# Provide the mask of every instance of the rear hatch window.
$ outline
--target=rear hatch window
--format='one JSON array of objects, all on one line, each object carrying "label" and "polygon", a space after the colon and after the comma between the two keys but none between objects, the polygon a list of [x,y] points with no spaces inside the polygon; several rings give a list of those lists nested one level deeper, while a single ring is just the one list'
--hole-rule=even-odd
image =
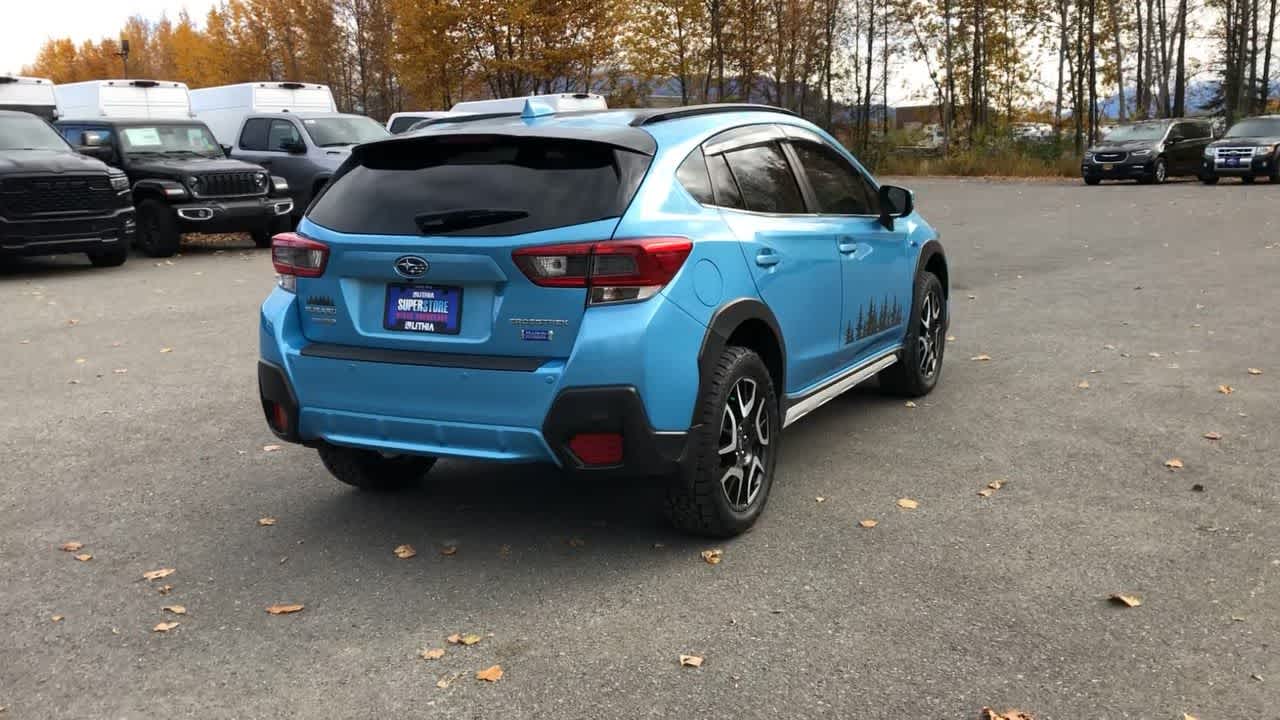
[{"label": "rear hatch window", "polygon": [[372,144],[360,147],[308,211],[310,221],[343,234],[440,236],[510,236],[622,217],[650,162],[650,157],[596,141],[492,135],[450,135]]}]

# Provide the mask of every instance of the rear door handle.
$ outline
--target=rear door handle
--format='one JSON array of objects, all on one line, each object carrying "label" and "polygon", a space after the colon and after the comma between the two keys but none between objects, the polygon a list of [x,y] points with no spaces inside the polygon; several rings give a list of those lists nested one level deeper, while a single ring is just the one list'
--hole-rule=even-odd
[{"label": "rear door handle", "polygon": [[854,253],[858,250],[859,244],[854,240],[850,238],[842,238],[838,244],[838,249],[841,254],[850,254]]},{"label": "rear door handle", "polygon": [[759,252],[755,258],[757,265],[764,267],[770,267],[779,263],[781,259],[780,256],[773,251],[766,249]]}]

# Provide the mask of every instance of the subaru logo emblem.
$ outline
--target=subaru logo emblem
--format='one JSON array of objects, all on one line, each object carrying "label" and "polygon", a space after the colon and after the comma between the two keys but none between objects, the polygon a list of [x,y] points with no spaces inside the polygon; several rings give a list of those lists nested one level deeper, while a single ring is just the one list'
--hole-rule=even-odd
[{"label": "subaru logo emblem", "polygon": [[395,262],[394,266],[397,273],[403,277],[408,278],[418,278],[423,276],[427,271],[429,267],[429,263],[424,259],[418,256],[407,255],[399,257]]}]

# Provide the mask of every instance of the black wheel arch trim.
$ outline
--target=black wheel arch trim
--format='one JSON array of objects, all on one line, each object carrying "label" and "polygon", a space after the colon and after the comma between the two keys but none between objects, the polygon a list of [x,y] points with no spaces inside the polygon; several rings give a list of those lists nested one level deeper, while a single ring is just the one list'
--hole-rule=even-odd
[{"label": "black wheel arch trim", "polygon": [[[566,471],[598,475],[640,475],[667,476],[678,471],[684,461],[688,432],[655,431],[650,421],[642,399],[634,386],[626,385],[567,387],[557,394],[543,422],[542,431],[544,440]],[[586,466],[569,448],[570,441],[577,433],[620,433],[623,437],[623,459],[620,464],[604,466]]]},{"label": "black wheel arch trim", "polygon": [[[786,375],[787,353],[785,339],[775,315],[765,303],[755,298],[741,298],[723,305],[714,313],[707,326],[698,356],[699,383],[690,423],[691,429],[697,425],[698,405],[706,391],[706,380],[711,374],[715,364],[719,359],[733,333],[746,322],[753,320],[761,321],[769,328],[778,346],[781,366],[778,370],[778,375],[784,386]],[[775,387],[775,394],[781,405],[786,394],[785,387]]]},{"label": "black wheel arch trim", "polygon": [[944,301],[944,332],[949,330],[951,316],[950,312],[951,268],[940,240],[935,237],[924,243],[918,256],[915,274],[912,279],[913,289],[912,307],[914,312],[915,305],[914,290],[915,278],[925,271],[928,265],[935,257],[940,258],[946,275],[938,278],[942,285]]},{"label": "black wheel arch trim", "polygon": [[133,193],[137,199],[153,198],[168,203],[169,196],[167,190],[176,189],[181,190],[183,194],[178,200],[186,200],[190,197],[188,191],[181,183],[172,180],[153,178],[141,179],[133,185]]}]

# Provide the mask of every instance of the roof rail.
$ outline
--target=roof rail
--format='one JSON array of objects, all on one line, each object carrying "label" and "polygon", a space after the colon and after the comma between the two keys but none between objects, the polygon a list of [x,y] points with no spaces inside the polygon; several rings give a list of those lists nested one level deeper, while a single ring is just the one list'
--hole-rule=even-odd
[{"label": "roof rail", "polygon": [[645,126],[664,121],[704,115],[734,112],[771,112],[797,116],[794,112],[781,108],[757,104],[731,103],[713,103],[708,104],[685,106],[639,113],[631,122],[631,126]]},{"label": "roof rail", "polygon": [[520,117],[520,112],[503,112],[499,113],[487,113],[465,114],[435,118],[425,119],[413,124],[408,131],[418,130],[437,125],[460,123],[501,118]]}]

